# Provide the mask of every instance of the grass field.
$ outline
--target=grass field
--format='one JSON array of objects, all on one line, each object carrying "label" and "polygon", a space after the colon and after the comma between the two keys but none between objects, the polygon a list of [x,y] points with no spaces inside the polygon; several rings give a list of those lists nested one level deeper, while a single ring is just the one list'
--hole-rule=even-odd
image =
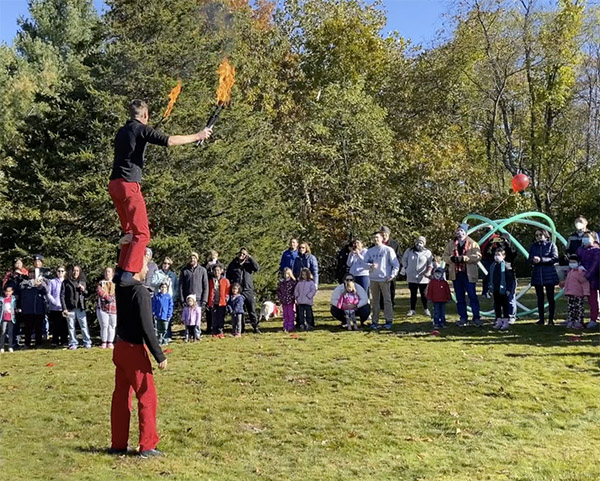
[{"label": "grass field", "polygon": [[[347,480],[549,480],[592,481],[600,479],[600,434],[598,333],[573,334],[560,327],[548,328],[521,321],[506,333],[485,329],[447,327],[439,337],[430,335],[430,323],[424,316],[405,319],[407,292],[402,290],[393,332],[344,332],[328,313],[329,289],[321,290],[316,308],[318,330],[309,333],[283,334],[280,320],[264,324],[263,334],[217,340],[205,338],[197,344],[172,343],[168,370],[154,373],[159,393],[159,429],[164,457],[144,460],[132,455],[117,457],[105,453],[109,445],[109,415],[114,373],[110,352],[97,349],[24,351],[0,355],[0,480]],[[129,445],[137,446],[137,431],[133,427]]]}]

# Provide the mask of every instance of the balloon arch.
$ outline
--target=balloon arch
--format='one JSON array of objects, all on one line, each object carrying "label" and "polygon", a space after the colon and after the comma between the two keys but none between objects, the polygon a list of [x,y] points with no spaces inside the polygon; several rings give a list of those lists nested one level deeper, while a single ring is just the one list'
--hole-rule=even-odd
[{"label": "balloon arch", "polygon": [[[554,243],[560,242],[563,246],[567,246],[567,241],[561,234],[556,231],[556,227],[551,218],[544,214],[539,212],[527,212],[504,219],[492,220],[477,214],[469,214],[463,220],[466,224],[470,221],[476,221],[479,223],[469,229],[468,234],[471,235],[483,229],[491,228],[479,241],[480,245],[488,239],[492,234],[497,232],[505,234],[520,253],[528,258],[529,254],[528,250],[514,237],[505,228],[512,224],[523,224],[545,229],[550,233],[551,239]],[[523,317],[531,315],[538,312],[537,307],[532,309],[524,305],[519,301],[532,287],[530,283],[525,287],[521,288],[517,288],[516,296],[517,302],[517,317]],[[481,315],[487,317],[495,317],[494,310],[490,311],[482,311]],[[563,294],[563,288],[555,295],[555,299],[560,298]],[[485,268],[480,261],[479,267],[486,275],[487,273]],[[545,303],[545,309],[549,305]]]}]

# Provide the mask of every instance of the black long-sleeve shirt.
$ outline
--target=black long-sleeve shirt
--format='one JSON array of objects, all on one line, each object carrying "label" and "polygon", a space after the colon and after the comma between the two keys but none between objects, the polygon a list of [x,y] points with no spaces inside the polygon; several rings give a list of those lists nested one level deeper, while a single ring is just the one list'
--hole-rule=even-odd
[{"label": "black long-sleeve shirt", "polygon": [[110,180],[122,178],[129,182],[141,182],[144,163],[144,155],[147,143],[163,146],[168,146],[168,136],[155,130],[151,127],[143,124],[138,120],[128,120],[124,126],[120,128],[116,135],[114,145],[114,162]]},{"label": "black long-sleeve shirt", "polygon": [[117,323],[117,335],[121,340],[135,344],[146,344],[151,353],[158,363],[162,362],[165,358],[157,340],[153,324],[151,293],[140,281],[134,280],[121,283],[116,285]]}]

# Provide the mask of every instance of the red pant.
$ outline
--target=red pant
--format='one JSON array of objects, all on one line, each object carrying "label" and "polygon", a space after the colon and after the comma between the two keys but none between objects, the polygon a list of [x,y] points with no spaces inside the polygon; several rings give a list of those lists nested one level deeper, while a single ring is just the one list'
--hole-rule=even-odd
[{"label": "red pant", "polygon": [[157,446],[159,439],[156,427],[157,399],[156,391],[153,379],[151,363],[145,345],[133,344],[120,340],[115,345],[113,353],[113,361],[116,367],[115,378],[115,388],[113,393],[111,411],[111,448],[116,449],[126,449],[128,445],[129,430],[132,405],[132,393],[135,392],[138,400],[139,434],[139,445],[140,451],[153,449]]},{"label": "red pant", "polygon": [[141,190],[140,184],[136,182],[128,182],[121,178],[119,179],[111,180],[109,184],[109,193],[114,203],[120,220],[122,231],[126,234],[132,234],[132,239],[130,243],[121,245],[121,250],[118,265],[121,269],[135,273],[140,272],[142,268],[145,250],[150,240],[150,233],[145,202]]}]

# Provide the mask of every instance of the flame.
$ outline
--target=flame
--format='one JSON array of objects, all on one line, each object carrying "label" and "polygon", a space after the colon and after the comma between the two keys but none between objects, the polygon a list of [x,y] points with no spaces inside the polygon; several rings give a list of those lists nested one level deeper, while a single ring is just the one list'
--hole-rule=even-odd
[{"label": "flame", "polygon": [[217,71],[219,75],[219,84],[217,90],[217,100],[219,105],[225,104],[230,101],[231,90],[235,82],[235,67],[230,64],[226,57],[221,63]]},{"label": "flame", "polygon": [[177,84],[171,91],[168,96],[169,98],[169,103],[163,115],[163,120],[168,118],[170,115],[179,95],[180,95],[182,86],[181,85],[181,80],[178,80]]}]

